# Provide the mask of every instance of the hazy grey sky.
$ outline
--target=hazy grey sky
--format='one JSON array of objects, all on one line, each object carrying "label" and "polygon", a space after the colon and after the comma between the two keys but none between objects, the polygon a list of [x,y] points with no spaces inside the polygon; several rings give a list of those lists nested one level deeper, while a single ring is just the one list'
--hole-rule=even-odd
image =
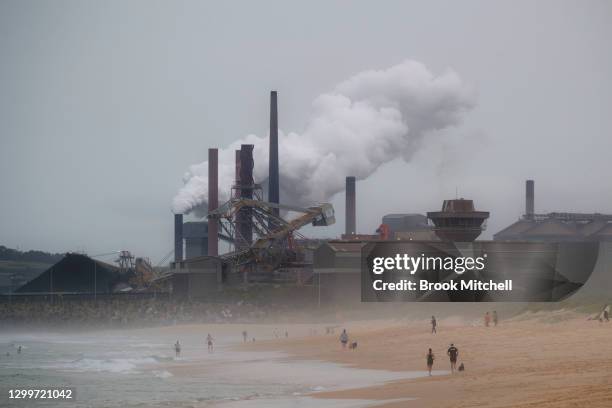
[{"label": "hazy grey sky", "polygon": [[[360,70],[389,67],[411,57],[438,74],[449,66],[478,91],[477,105],[462,125],[427,143],[410,164],[394,160],[358,186],[358,232],[373,232],[386,212],[423,212],[440,207],[442,199],[458,195],[474,199],[478,208],[492,212],[485,238],[515,220],[524,210],[524,178],[536,179],[536,211],[612,212],[612,81],[612,4],[608,1],[464,1],[300,2],[14,1],[0,0],[0,245],[54,251],[86,251],[92,255],[125,248],[156,261],[172,249],[171,201],[188,166],[206,159],[207,147],[223,147],[248,133],[265,134],[268,126],[269,90],[279,90],[280,127],[285,131],[302,131],[314,98]],[[332,237],[344,230],[342,195],[334,199],[339,223],[321,234]]]}]

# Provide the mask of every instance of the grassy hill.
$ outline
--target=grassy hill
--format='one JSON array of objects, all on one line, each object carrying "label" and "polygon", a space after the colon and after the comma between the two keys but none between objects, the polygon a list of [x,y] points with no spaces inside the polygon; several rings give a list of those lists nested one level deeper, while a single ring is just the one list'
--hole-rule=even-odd
[{"label": "grassy hill", "polygon": [[35,251],[31,250],[23,252],[18,250],[5,247],[0,245],[0,294],[7,293],[11,290],[11,287],[15,289],[34,278],[47,269],[53,264],[59,261],[64,256],[61,254],[53,254],[40,251]]}]

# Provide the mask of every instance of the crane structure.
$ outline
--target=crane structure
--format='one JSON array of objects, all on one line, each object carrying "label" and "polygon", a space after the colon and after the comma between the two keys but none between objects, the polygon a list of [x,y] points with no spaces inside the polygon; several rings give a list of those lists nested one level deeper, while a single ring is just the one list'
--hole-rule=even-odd
[{"label": "crane structure", "polygon": [[[335,223],[334,209],[331,204],[325,203],[305,208],[274,203],[258,200],[235,197],[208,213],[209,222],[217,221],[225,235],[231,237],[234,244],[233,250],[221,256],[224,261],[232,264],[241,271],[253,273],[269,273],[277,270],[294,266],[303,266],[302,249],[300,245],[296,245],[295,236],[299,234],[298,230],[306,225],[321,226],[327,226]],[[256,237],[251,243],[248,238],[241,235],[240,222],[244,222],[245,218],[238,215],[246,210],[248,211],[247,222],[250,222]],[[278,212],[279,210],[291,214],[296,214],[291,220],[285,220]]]}]

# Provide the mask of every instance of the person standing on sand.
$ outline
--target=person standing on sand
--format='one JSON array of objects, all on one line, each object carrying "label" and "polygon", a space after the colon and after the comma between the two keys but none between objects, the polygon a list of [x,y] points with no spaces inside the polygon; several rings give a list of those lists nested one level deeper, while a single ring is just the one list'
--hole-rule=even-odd
[{"label": "person standing on sand", "polygon": [[213,339],[210,333],[209,333],[206,338],[208,347],[208,352],[211,353],[213,352]]},{"label": "person standing on sand", "polygon": [[488,311],[485,314],[484,320],[485,326],[485,327],[489,327],[490,321],[490,315]]},{"label": "person standing on sand", "polygon": [[174,346],[175,352],[175,357],[178,358],[180,357],[181,350],[181,346],[178,340],[177,340]]},{"label": "person standing on sand", "polygon": [[430,377],[432,374],[432,369],[435,357],[433,353],[431,348],[430,347],[428,353],[426,356],[427,365],[429,374]]},{"label": "person standing on sand", "polygon": [[498,324],[498,316],[496,311],[493,311],[493,320],[494,326],[497,326]]},{"label": "person standing on sand", "polygon": [[243,342],[246,343],[247,341],[248,334],[246,330],[245,329],[242,333],[243,338]]},{"label": "person standing on sand", "polygon": [[456,368],[457,356],[458,358],[459,353],[458,349],[455,347],[453,343],[451,343],[449,348],[447,351],[447,355],[448,355],[450,359],[451,369],[451,373],[453,374]]},{"label": "person standing on sand", "polygon": [[603,310],[603,320],[606,320],[604,321],[609,322],[610,306],[611,305],[606,305],[604,309]]},{"label": "person standing on sand", "polygon": [[431,323],[432,329],[431,333],[433,334],[437,333],[436,328],[437,326],[437,322],[435,316],[432,316],[431,319]]},{"label": "person standing on sand", "polygon": [[340,340],[343,349],[347,349],[346,348],[348,341],[348,335],[345,328],[343,330],[340,336]]}]

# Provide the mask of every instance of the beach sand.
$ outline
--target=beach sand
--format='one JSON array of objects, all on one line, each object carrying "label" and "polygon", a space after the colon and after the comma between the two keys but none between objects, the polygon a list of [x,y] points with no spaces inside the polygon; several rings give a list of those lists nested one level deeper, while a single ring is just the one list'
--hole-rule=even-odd
[{"label": "beach sand", "polygon": [[339,332],[324,336],[322,326],[317,329],[318,335],[307,335],[297,338],[267,340],[240,346],[243,351],[283,351],[298,359],[328,361],[359,368],[399,371],[425,371],[425,354],[430,346],[436,355],[434,370],[450,370],[446,349],[453,342],[460,350],[459,362],[465,363],[466,371],[456,374],[414,379],[405,379],[365,388],[313,393],[314,398],[365,400],[379,401],[376,406],[388,408],[405,407],[612,407],[612,324],[586,320],[585,316],[561,312],[543,312],[500,322],[498,327],[485,328],[480,321],[463,321],[459,319],[440,319],[437,334],[431,335],[428,321],[404,322],[354,322],[346,324],[351,340],[359,343],[356,351],[342,350],[338,341]]}]

